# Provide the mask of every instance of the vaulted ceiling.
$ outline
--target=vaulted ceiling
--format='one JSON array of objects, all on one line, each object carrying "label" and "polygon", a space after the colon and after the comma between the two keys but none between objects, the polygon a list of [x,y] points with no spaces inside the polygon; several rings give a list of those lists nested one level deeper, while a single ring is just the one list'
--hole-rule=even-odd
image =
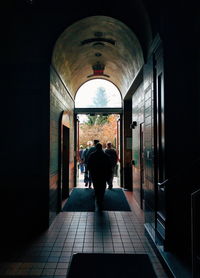
[{"label": "vaulted ceiling", "polygon": [[52,58],[52,64],[73,97],[81,85],[87,81],[96,78],[103,78],[112,82],[118,87],[122,94],[122,96],[125,96],[133,81],[137,74],[143,66],[144,62],[143,54],[141,46],[136,36],[130,28],[120,21],[110,17],[102,16],[91,16],[76,22],[65,30],[60,36],[56,42]]}]

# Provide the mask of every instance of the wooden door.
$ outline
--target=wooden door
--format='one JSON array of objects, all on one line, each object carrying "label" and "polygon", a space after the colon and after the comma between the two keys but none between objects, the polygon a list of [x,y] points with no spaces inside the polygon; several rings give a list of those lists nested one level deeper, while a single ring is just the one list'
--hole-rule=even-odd
[{"label": "wooden door", "polygon": [[63,135],[63,144],[62,161],[62,181],[61,185],[62,195],[62,200],[66,199],[69,195],[69,130],[71,130],[67,127],[63,125],[62,127]]},{"label": "wooden door", "polygon": [[144,195],[144,123],[141,123],[140,126],[140,205],[141,209],[143,209]]},{"label": "wooden door", "polygon": [[165,182],[166,184],[165,177],[165,130],[164,107],[164,82],[163,59],[163,53],[161,45],[156,51],[154,56],[155,68],[155,96],[154,94],[155,100],[155,158],[155,175],[156,197],[156,229],[158,240],[165,241],[165,233],[166,213],[165,190]]}]

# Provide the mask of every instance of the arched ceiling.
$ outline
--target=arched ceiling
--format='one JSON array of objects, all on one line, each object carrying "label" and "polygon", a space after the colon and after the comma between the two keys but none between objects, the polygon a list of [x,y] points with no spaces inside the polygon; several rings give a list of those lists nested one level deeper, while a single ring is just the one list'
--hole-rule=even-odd
[{"label": "arched ceiling", "polygon": [[[125,96],[134,79],[144,63],[142,49],[138,40],[134,33],[123,23],[113,18],[104,16],[91,16],[76,22],[65,30],[58,39],[55,45],[52,58],[52,64],[62,80],[65,84],[72,96],[75,96],[78,89],[83,83],[91,79],[98,78],[104,78],[114,83],[118,87],[122,94],[122,96]],[[97,73],[104,75],[94,75],[93,65],[98,69],[104,67],[104,70]]]}]

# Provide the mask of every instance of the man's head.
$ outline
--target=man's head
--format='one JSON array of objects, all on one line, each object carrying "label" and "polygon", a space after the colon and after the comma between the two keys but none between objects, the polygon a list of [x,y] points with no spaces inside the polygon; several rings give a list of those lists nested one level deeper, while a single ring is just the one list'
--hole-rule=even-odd
[{"label": "man's head", "polygon": [[102,150],[102,144],[98,142],[96,145],[96,150],[99,151],[97,150]]},{"label": "man's head", "polygon": [[94,142],[95,147],[97,144],[98,142],[99,144],[99,140],[95,139]]},{"label": "man's head", "polygon": [[111,142],[107,142],[107,147],[109,150],[112,146],[112,143]]},{"label": "man's head", "polygon": [[92,146],[92,141],[88,141],[87,144],[88,147]]}]

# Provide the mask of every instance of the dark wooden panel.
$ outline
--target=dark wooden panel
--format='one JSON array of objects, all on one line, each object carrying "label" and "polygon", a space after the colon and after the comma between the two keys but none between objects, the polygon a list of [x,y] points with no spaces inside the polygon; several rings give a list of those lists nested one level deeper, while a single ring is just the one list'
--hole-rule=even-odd
[{"label": "dark wooden panel", "polygon": [[60,198],[59,194],[59,189],[61,185],[61,181],[60,177],[61,173],[61,137],[62,133],[61,130],[63,111],[65,111],[64,124],[70,127],[69,139],[70,143],[69,158],[69,185],[71,189],[74,184],[74,132],[73,117],[74,103],[71,97],[64,86],[56,72],[51,67],[51,73],[50,96],[50,144],[50,180],[55,176],[59,176],[56,184],[56,186],[54,182],[52,188],[50,182],[50,193],[51,191],[50,200],[50,204],[51,216],[52,212],[56,212],[58,209],[58,198]]},{"label": "dark wooden panel", "polygon": [[133,189],[135,197],[139,205],[142,207],[141,196],[141,164],[140,157],[141,147],[140,128],[140,124],[143,123],[144,119],[144,94],[143,87],[144,86],[140,85],[135,92],[132,98],[132,121],[136,121],[137,122],[137,126],[132,130],[133,145],[132,152],[132,158],[134,162],[132,166],[133,180]]},{"label": "dark wooden panel", "polygon": [[145,185],[144,189],[145,211],[145,224],[152,237],[155,238],[155,198],[154,175],[154,131],[153,133],[154,127],[154,123],[153,121],[154,117],[153,94],[154,74],[153,69],[153,57],[151,56],[148,61],[144,68],[144,94],[145,98],[144,121],[144,159]]}]

